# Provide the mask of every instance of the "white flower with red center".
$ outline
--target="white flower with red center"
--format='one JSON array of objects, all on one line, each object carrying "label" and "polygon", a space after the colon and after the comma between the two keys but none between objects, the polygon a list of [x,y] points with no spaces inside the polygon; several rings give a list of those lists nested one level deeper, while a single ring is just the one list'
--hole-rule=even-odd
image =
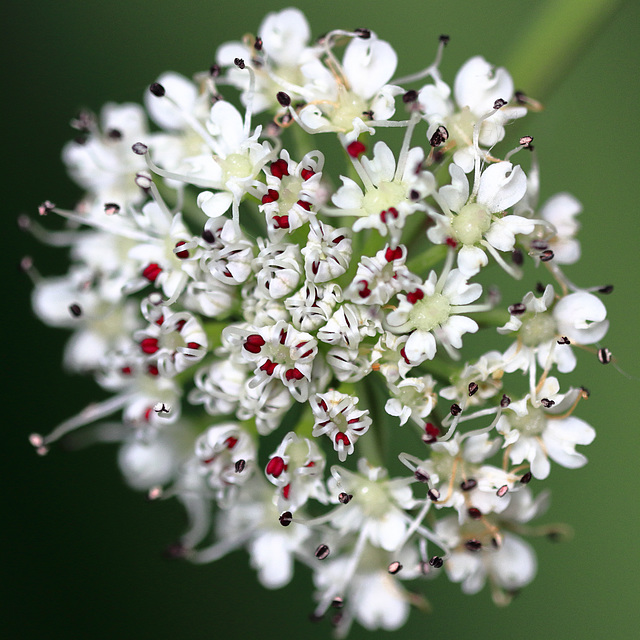
[{"label": "white flower with red center", "polygon": [[208,415],[226,415],[234,413],[243,394],[244,385],[248,376],[246,365],[238,363],[232,358],[215,361],[209,367],[198,370],[194,377],[196,388],[191,391],[188,398],[191,403],[197,405],[203,405]]},{"label": "white flower with red center", "polygon": [[519,465],[528,460],[533,477],[541,480],[547,478],[550,472],[550,459],[564,467],[572,469],[584,466],[587,461],[586,457],[575,450],[576,445],[589,445],[595,439],[595,430],[584,421],[574,416],[570,415],[576,403],[586,393],[581,389],[572,389],[566,394],[559,394],[559,384],[556,378],[549,376],[535,395],[528,394],[518,402],[512,402],[506,412],[500,417],[496,428],[504,437],[509,458],[513,464]]},{"label": "white flower with red center", "polygon": [[326,324],[332,315],[335,306],[342,298],[341,291],[337,284],[322,285],[318,286],[308,281],[297,292],[287,298],[284,303],[291,316],[292,324],[299,330],[308,332]]},{"label": "white flower with red center", "polygon": [[325,393],[312,396],[309,401],[314,417],[314,425],[312,434],[315,438],[326,434],[331,440],[333,446],[336,451],[341,462],[345,461],[348,455],[354,453],[354,445],[358,438],[368,431],[372,421],[367,410],[358,410],[356,406],[360,400],[332,389]]},{"label": "white flower with red center", "polygon": [[283,149],[279,158],[263,169],[266,179],[259,210],[265,214],[269,236],[273,240],[281,240],[287,233],[291,233],[309,221],[309,212],[317,209],[318,204],[322,204],[320,200],[320,191],[324,156],[318,151],[313,151],[306,154],[299,164],[290,159],[288,152]]},{"label": "white flower with red center", "polygon": [[535,371],[536,361],[543,369],[549,369],[554,363],[562,374],[573,371],[577,362],[570,345],[593,344],[602,339],[608,330],[609,323],[606,317],[606,307],[597,297],[587,292],[581,291],[567,295],[555,302],[555,294],[552,286],[548,285],[540,298],[536,298],[533,292],[528,292],[521,302],[510,306],[509,310],[511,315],[509,322],[497,330],[501,333],[516,332],[518,340],[504,353],[504,371],[510,372],[520,369],[524,371]]},{"label": "white flower with red center", "polygon": [[362,172],[361,176],[365,181],[364,190],[351,178],[340,176],[343,184],[332,198],[333,204],[338,208],[341,215],[356,217],[352,227],[354,232],[367,228],[376,228],[383,237],[389,233],[397,244],[407,217],[418,210],[423,210],[423,204],[411,197],[416,188],[419,178],[416,167],[420,167],[425,155],[421,148],[411,148],[397,168],[394,154],[385,142],[377,142],[374,147],[372,161],[365,157],[361,158]]},{"label": "white flower with red center", "polygon": [[318,351],[317,342],[310,334],[299,331],[284,321],[279,321],[275,325],[257,328],[241,329],[229,327],[222,333],[235,333],[242,346],[242,358],[254,367],[254,376],[250,386],[258,387],[273,380],[280,380],[289,390],[292,396],[299,402],[304,402],[308,399],[313,363]]},{"label": "white flower with red center", "polygon": [[255,444],[252,439],[242,428],[239,424],[228,422],[209,427],[195,442],[195,457],[199,462],[198,471],[206,480],[207,486],[215,491],[216,498],[224,505],[228,504],[238,486],[244,484],[251,476],[255,468],[257,453]]},{"label": "white flower with red center", "polygon": [[459,70],[454,83],[454,92],[455,104],[450,98],[451,88],[439,78],[439,74],[435,72],[435,83],[422,88],[418,95],[418,102],[430,125],[426,138],[431,138],[439,126],[444,125],[448,133],[448,141],[455,144],[454,162],[468,172],[473,169],[475,156],[473,145],[473,128],[480,121],[479,144],[489,149],[502,140],[505,134],[504,126],[511,120],[525,116],[528,110],[522,106],[504,106],[485,119],[482,118],[492,111],[496,100],[511,101],[514,94],[514,85],[509,73],[503,68],[494,69],[482,56],[475,56],[467,61]]},{"label": "white flower with red center", "polygon": [[252,261],[253,269],[256,274],[258,288],[265,297],[277,300],[291,293],[297,288],[302,272],[300,249],[297,244],[285,243],[271,243],[258,238],[259,255]]},{"label": "white flower with red center", "polygon": [[527,188],[526,176],[520,167],[507,162],[498,162],[487,167],[480,176],[478,185],[474,185],[474,193],[469,197],[469,183],[463,169],[452,163],[449,168],[453,184],[442,186],[435,198],[445,214],[429,210],[429,214],[436,224],[428,230],[427,235],[432,242],[456,247],[460,246],[457,263],[460,270],[467,278],[477,274],[488,262],[486,250],[503,266],[504,262],[497,252],[512,251],[515,245],[515,236],[519,234],[528,235],[534,230],[535,222],[528,218],[512,214],[505,216],[505,211],[523,198]]},{"label": "white flower with red center", "polygon": [[167,307],[154,307],[151,303],[143,310],[147,319],[150,323],[146,328],[133,334],[141,353],[147,355],[147,362],[156,366],[162,376],[171,377],[200,362],[207,352],[208,342],[206,334],[196,317],[188,312],[173,312]]},{"label": "white flower with red center", "polygon": [[582,212],[582,205],[575,197],[568,193],[560,193],[551,197],[541,208],[538,216],[553,226],[554,232],[552,236],[546,240],[548,246],[553,252],[553,259],[558,264],[575,264],[580,258],[581,252],[579,240],[574,239],[580,227],[575,217]]},{"label": "white flower with red center", "polygon": [[341,347],[332,347],[326,354],[327,363],[338,380],[342,382],[356,382],[364,378],[372,370],[372,366],[366,354],[362,353],[357,348],[352,349]]},{"label": "white flower with red center", "polygon": [[308,281],[317,284],[325,283],[342,275],[348,269],[352,252],[351,229],[343,228],[336,229],[327,224],[314,219],[311,223],[306,246],[301,251],[304,258],[305,274]]},{"label": "white flower with red center", "polygon": [[355,303],[367,305],[386,304],[396,294],[413,284],[419,284],[419,278],[410,272],[405,265],[407,254],[407,248],[403,245],[399,245],[393,248],[386,244],[384,249],[378,251],[374,257],[362,256],[355,277],[344,293],[345,299]]},{"label": "white flower with red center", "polygon": [[253,245],[231,220],[227,220],[223,223],[217,219],[212,219],[206,222],[201,245],[205,249],[200,258],[200,267],[221,283],[233,286],[244,283],[252,273]]},{"label": "white flower with red center", "polygon": [[362,339],[366,336],[373,336],[377,334],[380,328],[380,321],[379,314],[376,308],[365,309],[361,306],[345,303],[338,308],[326,324],[317,331],[317,338],[322,342],[353,350],[357,348]]},{"label": "white flower with red center", "polygon": [[271,456],[265,468],[265,473],[268,480],[278,488],[275,500],[279,512],[289,511],[293,513],[298,509],[306,504],[310,497],[324,504],[328,502],[324,480],[325,457],[314,441],[306,438],[300,438],[293,432],[289,432],[283,439],[277,449]]},{"label": "white flower with red center", "polygon": [[385,330],[377,342],[372,348],[370,356],[371,365],[373,369],[379,371],[385,378],[389,384],[394,384],[400,377],[404,378],[412,367],[406,360],[406,357],[401,354],[409,336],[403,335],[399,336]]},{"label": "white flower with red center", "polygon": [[454,355],[456,349],[462,348],[462,335],[469,332],[474,333],[479,329],[477,323],[468,317],[456,314],[477,310],[470,303],[476,300],[483,292],[480,283],[468,284],[464,275],[458,269],[453,269],[444,277],[437,278],[435,271],[431,272],[428,278],[423,284],[406,294],[398,294],[399,303],[398,308],[387,315],[385,324],[387,329],[398,334],[410,334],[401,353],[407,363],[414,366],[434,357],[436,352],[436,340],[442,344],[450,355]]},{"label": "white flower with red center", "polygon": [[391,396],[385,404],[385,411],[390,415],[400,417],[400,425],[404,425],[410,418],[416,423],[421,425],[426,417],[430,414],[437,401],[437,395],[435,391],[435,381],[431,376],[405,378],[396,384],[392,383],[388,385]]}]

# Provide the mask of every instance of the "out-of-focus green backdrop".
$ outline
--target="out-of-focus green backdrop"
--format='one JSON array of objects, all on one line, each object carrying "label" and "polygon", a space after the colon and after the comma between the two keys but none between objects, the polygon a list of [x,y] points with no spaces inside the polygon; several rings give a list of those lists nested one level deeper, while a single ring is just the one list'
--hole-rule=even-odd
[{"label": "out-of-focus green backdrop", "polygon": [[[57,448],[45,459],[36,458],[26,439],[32,430],[45,431],[89,402],[95,388],[91,381],[61,374],[60,355],[66,336],[37,322],[29,308],[30,283],[16,268],[20,257],[29,252],[44,273],[64,273],[65,253],[47,249],[16,231],[15,218],[47,198],[70,207],[78,194],[59,160],[61,146],[73,135],[67,123],[81,105],[97,109],[106,101],[139,101],[147,84],[168,68],[188,75],[209,67],[219,44],[256,29],[266,11],[287,7],[288,2],[185,2],[123,0],[46,2],[27,0],[5,4],[3,38],[3,170],[4,303],[2,488],[2,584],[0,636],[8,639],[111,638],[328,638],[328,624],[314,625],[306,620],[312,607],[310,575],[303,567],[289,587],[271,593],[258,585],[242,551],[210,566],[194,566],[161,558],[161,551],[184,527],[182,511],[173,503],[150,504],[124,486],[116,468],[114,447],[104,445],[70,453]],[[590,357],[581,357],[576,382],[592,389],[591,399],[580,407],[579,415],[597,428],[598,438],[587,450],[590,464],[577,472],[554,467],[549,483],[553,488],[553,504],[545,521],[566,521],[576,528],[575,539],[562,545],[536,539],[540,576],[507,609],[494,608],[487,591],[471,598],[442,578],[425,586],[435,611],[431,616],[415,612],[397,637],[446,639],[487,638],[565,639],[633,638],[639,629],[638,490],[640,365],[639,356],[638,88],[640,3],[631,0],[589,38],[577,61],[545,101],[546,110],[514,125],[513,139],[524,133],[535,136],[542,169],[542,198],[567,189],[584,203],[581,234],[583,261],[567,271],[579,284],[615,284],[615,292],[606,299],[612,326],[606,343],[633,380]],[[431,60],[438,34],[452,36],[441,69],[449,82],[465,59],[479,53],[495,64],[505,64],[543,4],[510,0],[397,1],[391,2],[316,2],[304,8],[316,35],[336,27],[369,26],[398,49],[401,73],[412,72]],[[352,638],[385,637],[355,627]]]}]

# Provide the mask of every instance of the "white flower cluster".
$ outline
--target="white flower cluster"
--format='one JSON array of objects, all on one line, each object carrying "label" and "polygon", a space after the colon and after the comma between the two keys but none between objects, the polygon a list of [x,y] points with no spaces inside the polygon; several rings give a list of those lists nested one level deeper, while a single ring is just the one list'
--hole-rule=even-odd
[{"label": "white flower cluster", "polygon": [[[534,578],[537,557],[521,536],[547,503],[548,491],[534,497],[528,482],[548,478],[552,461],[570,469],[587,463],[575,446],[592,443],[595,430],[572,413],[588,392],[558,379],[576,368],[576,349],[595,352],[605,365],[612,355],[598,344],[608,329],[605,306],[593,292],[610,293],[610,287],[578,289],[560,269],[580,259],[576,218],[581,204],[564,193],[537,207],[538,171],[534,152],[528,173],[510,160],[519,149],[534,150],[528,135],[500,158],[492,148],[505,137],[505,127],[537,104],[515,90],[508,72],[474,56],[461,67],[451,88],[441,77],[438,64],[448,38],[441,36],[434,64],[411,76],[392,81],[398,59],[391,45],[368,30],[332,31],[314,43],[302,12],[288,9],[267,15],[255,36],[219,47],[217,65],[191,80],[172,72],[159,77],[145,97],[145,106],[107,104],[98,118],[83,112],[73,123],[80,136],[64,149],[64,161],[86,194],[73,211],[42,203],[39,214],[57,213],[67,220],[64,230],[48,231],[26,217],[21,224],[47,243],[69,246],[72,265],[65,276],[43,278],[25,264],[34,281],[33,308],[46,323],[73,330],[63,358],[68,369],[89,373],[112,395],[31,442],[41,455],[68,432],[98,422],[95,439],[122,441],[118,462],[129,484],[155,498],[174,496],[185,506],[191,524],[172,553],[200,564],[243,546],[266,588],[289,583],[296,559],[313,569],[317,619],[329,611],[338,636],[346,635],[354,619],[367,628],[397,629],[407,620],[411,604],[425,603],[420,583],[443,572],[469,594],[490,583],[495,602],[503,603]],[[554,280],[504,310],[495,291],[476,280],[491,261],[518,280],[527,266]],[[481,329],[505,345],[459,366],[464,337]],[[367,142],[392,126],[405,132],[397,153],[385,141]],[[221,96],[240,92],[241,109]],[[385,467],[399,461],[394,478]]]}]

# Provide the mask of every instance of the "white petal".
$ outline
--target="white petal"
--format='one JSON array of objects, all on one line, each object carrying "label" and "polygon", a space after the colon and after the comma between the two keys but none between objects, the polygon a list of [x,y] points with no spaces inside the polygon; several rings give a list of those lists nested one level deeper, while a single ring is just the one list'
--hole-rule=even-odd
[{"label": "white petal", "polygon": [[459,212],[466,203],[469,196],[469,182],[463,169],[455,164],[451,164],[449,168],[449,172],[451,176],[451,185],[444,186],[440,189],[439,194],[444,200],[449,209],[455,212]]},{"label": "white petal", "polygon": [[507,532],[503,539],[503,543],[499,550],[491,556],[491,572],[498,585],[508,591],[519,589],[530,583],[535,576],[537,569],[537,562],[536,555],[532,547],[525,541]]},{"label": "white petal", "polygon": [[145,94],[145,105],[150,116],[156,124],[165,129],[181,129],[185,127],[186,122],[180,111],[189,113],[193,111],[197,96],[197,90],[194,84],[182,75],[172,72],[165,72],[156,81],[164,87],[167,97],[155,97],[149,90]]},{"label": "white petal", "polygon": [[197,202],[198,205],[206,215],[212,218],[218,217],[222,215],[228,210],[232,203],[233,197],[229,192],[222,192],[214,193],[207,191],[203,191],[198,195]]},{"label": "white petal", "polygon": [[492,109],[494,103],[497,99],[510,100],[513,94],[513,82],[507,71],[503,68],[494,69],[482,56],[476,56],[467,61],[460,69],[455,79],[454,86],[454,94],[457,104],[461,107],[469,107],[475,115],[480,116]]},{"label": "white petal", "polygon": [[288,8],[276,13],[271,13],[266,16],[258,31],[263,43],[263,47],[268,56],[279,65],[294,66],[299,62],[299,58],[310,38],[310,29],[304,14],[296,8]]},{"label": "white petal", "polygon": [[459,250],[457,263],[460,271],[467,279],[479,273],[482,267],[488,265],[488,258],[484,251],[478,247],[465,245]]},{"label": "white petal", "polygon": [[343,186],[339,188],[337,192],[332,197],[332,201],[335,206],[347,210],[358,210],[362,207],[362,203],[364,195],[362,191],[356,182],[349,178],[342,176]]},{"label": "white petal", "polygon": [[495,221],[491,226],[485,235],[488,242],[494,247],[500,251],[512,251],[515,246],[515,234],[528,234],[532,232],[535,226],[532,220],[516,215],[509,215]]},{"label": "white petal", "polygon": [[500,162],[491,165],[484,170],[480,178],[480,185],[477,198],[477,202],[484,205],[492,213],[505,210],[518,202],[525,194],[527,186],[527,179],[525,174],[519,166],[514,166],[508,162]]},{"label": "white petal", "polygon": [[455,348],[462,348],[462,335],[466,333],[473,333],[477,332],[479,327],[475,321],[465,316],[450,316],[446,323],[440,328],[445,335],[448,342]]},{"label": "white petal", "polygon": [[346,48],[343,60],[343,69],[353,92],[365,99],[370,99],[387,83],[394,74],[397,64],[397,54],[389,43],[378,39],[372,34],[371,38],[365,40],[360,38],[353,39]]}]

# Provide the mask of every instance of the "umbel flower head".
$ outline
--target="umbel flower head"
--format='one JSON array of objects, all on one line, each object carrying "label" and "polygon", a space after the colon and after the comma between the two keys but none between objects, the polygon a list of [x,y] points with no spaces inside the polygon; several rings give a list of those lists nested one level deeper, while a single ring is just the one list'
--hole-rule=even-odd
[{"label": "umbel flower head", "polygon": [[[194,563],[211,562],[236,549],[245,549],[261,583],[271,589],[289,583],[299,562],[313,570],[309,609],[314,619],[329,618],[338,637],[345,637],[355,620],[366,628],[397,629],[445,578],[474,594],[488,582],[495,603],[504,604],[535,577],[537,562],[533,547],[521,536],[536,532],[558,533],[557,526],[529,528],[525,524],[543,513],[550,494],[535,485],[551,476],[552,462],[573,470],[588,462],[581,448],[594,440],[595,430],[573,413],[590,393],[565,376],[577,369],[579,350],[594,354],[590,366],[608,365],[613,355],[600,343],[609,328],[602,297],[613,287],[578,288],[559,267],[579,260],[577,199],[560,193],[538,209],[538,165],[530,136],[516,122],[533,102],[516,93],[509,73],[478,56],[466,61],[449,87],[438,69],[448,37],[434,44],[435,62],[406,78],[395,78],[397,56],[392,46],[367,29],[333,30],[314,42],[304,15],[296,8],[268,14],[254,36],[219,45],[216,66],[191,78],[166,72],[150,84],[142,106],[108,104],[99,117],[83,112],[72,123],[81,135],[62,154],[71,176],[86,192],[71,210],[44,202],[38,214],[64,217],[68,228],[50,232],[26,216],[20,224],[46,243],[68,246],[72,264],[66,274],[42,278],[27,260],[23,265],[34,281],[33,308],[43,322],[72,330],[63,358],[66,368],[93,376],[110,397],[79,412],[44,436],[34,432],[29,440],[41,456],[78,429],[94,429],[93,439],[121,442],[118,461],[126,482],[152,499],[175,498],[183,505],[190,521],[172,555]],[[495,273],[518,280],[532,268],[541,284],[509,305],[500,303]],[[465,353],[466,343],[492,346],[472,360]],[[403,132],[398,148],[382,138],[389,127]],[[496,145],[516,129],[515,142],[502,153]],[[533,153],[525,168],[514,162],[521,149]]]}]

